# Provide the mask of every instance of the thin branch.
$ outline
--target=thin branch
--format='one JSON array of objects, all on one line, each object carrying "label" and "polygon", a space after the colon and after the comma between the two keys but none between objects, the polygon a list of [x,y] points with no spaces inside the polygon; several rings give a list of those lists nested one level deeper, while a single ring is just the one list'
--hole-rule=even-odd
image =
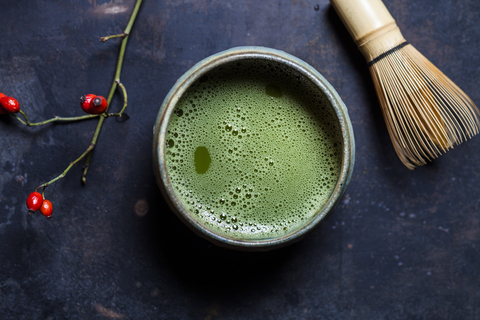
[{"label": "thin branch", "polygon": [[[57,117],[38,123],[30,123],[25,114],[21,112],[25,119],[25,121],[14,115],[21,123],[31,126],[34,125],[42,125],[50,122],[59,121],[76,121],[96,117],[100,118],[99,119],[97,126],[89,146],[75,161],[71,162],[67,168],[60,175],[49,181],[39,186],[37,189],[43,188],[42,194],[46,187],[57,181],[65,176],[71,168],[81,160],[86,157],[86,160],[84,170],[82,177],[82,182],[86,183],[86,176],[89,166],[90,160],[98,138],[101,128],[106,117],[106,111],[103,116],[97,115],[90,115],[79,117],[65,118]],[[125,87],[120,82],[120,75],[128,37],[139,10],[142,0],[137,0],[133,11],[124,33],[115,36],[105,37],[103,41],[113,38],[123,38],[119,54],[114,81],[113,81],[107,100],[109,106],[118,84],[120,86],[124,94],[125,103],[121,112],[122,114],[127,104],[127,99]]]},{"label": "thin branch", "polygon": [[84,151],[85,152],[74,161],[70,163],[68,167],[64,170],[62,174],[61,174],[55,178],[39,186],[36,190],[40,190],[38,189],[43,188],[45,189],[48,186],[52,184],[58,180],[64,177],[72,167],[86,156],[93,150],[95,146],[94,144],[90,144],[88,148]]},{"label": "thin branch", "polygon": [[25,119],[25,121],[24,122],[21,118],[14,114],[12,114],[15,118],[23,124],[27,126],[41,126],[49,123],[56,122],[65,122],[78,121],[99,117],[99,115],[97,114],[86,115],[82,116],[70,117],[62,117],[54,116],[53,118],[40,122],[33,123],[29,121],[25,113],[22,110],[18,111],[22,114]]},{"label": "thin branch", "polygon": [[117,116],[120,118],[121,118],[127,106],[128,102],[127,94],[125,86],[119,81],[117,81],[118,86],[121,88],[123,94],[124,100],[124,105],[120,112],[118,113],[111,113],[107,114],[108,117],[113,116]]},{"label": "thin branch", "polygon": [[128,36],[128,34],[124,32],[123,33],[115,35],[113,35],[105,37],[100,37],[100,41],[103,42],[105,42],[111,39],[116,38],[124,38]]},{"label": "thin branch", "polygon": [[[142,2],[142,0],[137,0],[135,6],[128,23],[123,33],[125,35],[122,40],[119,54],[117,64],[114,80],[111,87],[107,100],[109,106],[118,84],[120,83],[120,78],[126,47],[130,33],[136,18]],[[103,123],[106,118],[104,117],[100,117],[93,137],[91,143],[91,145],[95,146]],[[90,163],[91,156],[91,152],[93,152],[93,148],[88,152],[90,153],[85,162],[85,168],[82,177],[82,182],[86,184],[86,176]]]}]

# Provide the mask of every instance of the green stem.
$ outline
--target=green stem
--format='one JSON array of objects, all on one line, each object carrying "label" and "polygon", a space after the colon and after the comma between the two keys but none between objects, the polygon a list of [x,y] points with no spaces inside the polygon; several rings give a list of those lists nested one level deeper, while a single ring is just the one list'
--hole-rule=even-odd
[{"label": "green stem", "polygon": [[60,122],[75,121],[79,121],[98,117],[100,116],[96,114],[92,115],[79,116],[73,117],[63,117],[53,116],[55,117],[41,122],[39,122],[33,123],[29,121],[25,113],[22,110],[18,111],[22,114],[25,119],[25,121],[24,122],[21,118],[14,114],[11,114],[19,121],[23,124],[27,126],[40,126],[53,122]]},{"label": "green stem", "polygon": [[[123,33],[125,34],[122,40],[119,54],[117,64],[114,80],[111,87],[107,100],[109,106],[118,84],[120,83],[120,78],[126,47],[130,33],[142,2],[142,0],[137,0],[134,9],[127,25]],[[90,145],[92,148],[87,152],[91,153],[95,147],[101,128],[106,117],[100,117],[93,137]],[[82,177],[82,182],[86,184],[86,175],[90,164],[91,154],[86,158],[85,167]]]},{"label": "green stem", "polygon": [[39,186],[36,190],[37,190],[43,187],[43,189],[52,184],[58,180],[64,177],[72,167],[86,156],[92,151],[94,147],[95,146],[91,144],[84,152],[83,154],[74,161],[70,163],[68,167],[64,170],[62,174],[61,174],[55,178]]},{"label": "green stem", "polygon": [[104,42],[111,39],[116,38],[124,38],[129,35],[126,33],[120,33],[122,34],[113,35],[105,37],[101,37],[100,40],[102,42]]},{"label": "green stem", "polygon": [[128,102],[127,94],[125,86],[120,82],[118,81],[117,83],[118,85],[121,89],[123,94],[124,100],[124,105],[120,112],[118,113],[113,113],[107,114],[108,118],[110,116],[117,116],[120,118],[124,112],[127,106]]},{"label": "green stem", "polygon": [[86,175],[88,171],[90,160],[90,159],[92,155],[92,153],[90,152],[87,157],[85,163],[84,170],[82,176],[82,183],[85,184],[86,182]]}]

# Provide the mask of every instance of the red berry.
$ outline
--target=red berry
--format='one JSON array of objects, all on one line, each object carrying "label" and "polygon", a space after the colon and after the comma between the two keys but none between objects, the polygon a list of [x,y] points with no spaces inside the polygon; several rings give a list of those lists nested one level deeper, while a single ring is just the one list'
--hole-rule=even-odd
[{"label": "red berry", "polygon": [[83,111],[89,114],[91,114],[90,108],[92,100],[97,96],[93,94],[89,94],[82,96],[80,99],[81,107]]},{"label": "red berry", "polygon": [[28,197],[26,203],[28,210],[29,208],[29,213],[32,214],[36,211],[40,209],[42,205],[43,201],[43,196],[38,192],[32,192]]},{"label": "red berry", "polygon": [[18,101],[14,98],[5,96],[0,98],[0,104],[4,111],[6,111],[6,113],[15,113],[19,112],[20,108]]},{"label": "red berry", "polygon": [[41,206],[40,211],[42,214],[48,218],[50,218],[52,214],[52,203],[48,200],[44,200]]},{"label": "red berry", "polygon": [[90,107],[90,113],[95,114],[100,114],[104,113],[107,109],[108,107],[108,103],[106,99],[102,96],[96,96],[92,101]]},{"label": "red berry", "polygon": [[[5,114],[9,113],[5,110],[3,108],[0,103],[0,114]],[[6,97],[6,95],[2,93],[0,93],[0,99],[4,97]]]}]

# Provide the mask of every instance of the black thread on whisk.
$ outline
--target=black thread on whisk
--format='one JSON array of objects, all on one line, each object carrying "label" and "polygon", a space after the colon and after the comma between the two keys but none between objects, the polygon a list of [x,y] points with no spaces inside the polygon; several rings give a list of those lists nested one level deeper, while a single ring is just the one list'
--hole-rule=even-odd
[{"label": "black thread on whisk", "polygon": [[401,49],[410,43],[407,41],[405,41],[397,46],[385,52],[367,63],[368,67],[372,66],[372,65],[389,55]]}]

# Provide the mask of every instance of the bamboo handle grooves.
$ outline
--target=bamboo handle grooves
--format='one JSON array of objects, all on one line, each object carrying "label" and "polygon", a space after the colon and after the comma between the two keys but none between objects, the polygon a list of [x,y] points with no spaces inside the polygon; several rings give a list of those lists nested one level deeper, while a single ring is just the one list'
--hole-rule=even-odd
[{"label": "bamboo handle grooves", "polygon": [[383,26],[368,33],[357,40],[355,41],[358,47],[364,46],[367,43],[394,30],[398,27],[395,21],[393,21]]}]

